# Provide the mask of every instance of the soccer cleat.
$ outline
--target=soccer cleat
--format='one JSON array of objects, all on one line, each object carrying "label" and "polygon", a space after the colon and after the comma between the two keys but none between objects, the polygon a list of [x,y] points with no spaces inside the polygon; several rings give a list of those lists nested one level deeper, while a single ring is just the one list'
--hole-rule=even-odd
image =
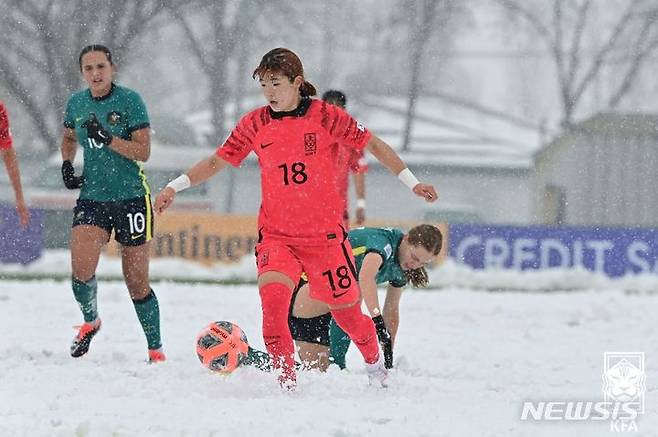
[{"label": "soccer cleat", "polygon": [[100,329],[101,325],[101,321],[98,317],[94,322],[86,322],[80,326],[75,326],[74,328],[78,329],[78,333],[71,344],[70,351],[72,357],[80,357],[88,352],[90,343],[92,339]]},{"label": "soccer cleat", "polygon": [[148,363],[154,363],[166,361],[166,357],[161,347],[157,349],[149,349],[148,352],[149,359]]},{"label": "soccer cleat", "polygon": [[385,368],[384,361],[382,354],[380,352],[377,362],[370,364],[366,364],[366,368],[370,385],[377,386],[384,388],[388,387],[388,370]]}]

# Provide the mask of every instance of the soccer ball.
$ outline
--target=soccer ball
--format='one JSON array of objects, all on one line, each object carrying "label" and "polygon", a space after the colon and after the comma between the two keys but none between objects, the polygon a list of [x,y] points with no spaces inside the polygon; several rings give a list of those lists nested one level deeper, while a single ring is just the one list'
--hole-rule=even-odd
[{"label": "soccer ball", "polygon": [[238,325],[227,321],[216,321],[211,323],[200,332],[197,338],[196,343],[197,355],[202,364],[214,372],[227,373],[233,372],[247,356],[248,352],[248,341],[246,335]]}]

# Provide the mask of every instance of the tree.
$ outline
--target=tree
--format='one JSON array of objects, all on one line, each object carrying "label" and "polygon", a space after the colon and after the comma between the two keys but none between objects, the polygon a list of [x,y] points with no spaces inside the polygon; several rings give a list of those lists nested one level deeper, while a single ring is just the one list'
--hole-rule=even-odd
[{"label": "tree", "polygon": [[127,62],[127,53],[131,44],[164,9],[163,0],[146,0],[138,2],[131,0],[116,0],[109,2],[101,0],[48,1],[24,0],[6,0],[4,10],[0,17],[0,26],[3,30],[0,34],[0,75],[3,85],[22,105],[32,122],[36,136],[45,142],[49,150],[56,150],[59,145],[58,140],[64,107],[69,94],[79,86],[80,76],[77,58],[79,51],[87,44],[102,43],[111,48],[115,60]]},{"label": "tree", "polygon": [[[394,31],[388,34],[387,39],[396,38],[404,42],[402,56],[408,56],[408,70],[405,74],[410,78],[407,91],[407,108],[405,118],[405,125],[403,133],[402,150],[407,152],[410,147],[418,97],[422,90],[422,84],[421,80],[423,67],[431,53],[427,48],[432,46],[435,52],[438,47],[444,48],[451,43],[453,38],[454,24],[459,20],[455,19],[465,11],[452,0],[406,0],[396,3],[396,11],[391,16],[390,26]],[[400,34],[404,36],[401,38],[395,36]]]},{"label": "tree", "polygon": [[[565,130],[573,126],[574,117],[586,94],[603,75],[604,67],[614,68],[622,79],[612,84],[608,91],[607,102],[602,110],[614,109],[633,87],[639,73],[649,57],[658,48],[658,2],[654,0],[633,0],[620,2],[584,0],[554,0],[550,3],[544,0],[529,1],[509,0],[494,0],[503,10],[529,29],[532,35],[540,40],[548,50],[555,66],[561,111],[561,125]],[[609,18],[613,18],[609,25],[600,25]],[[593,47],[585,47],[586,40]]]}]

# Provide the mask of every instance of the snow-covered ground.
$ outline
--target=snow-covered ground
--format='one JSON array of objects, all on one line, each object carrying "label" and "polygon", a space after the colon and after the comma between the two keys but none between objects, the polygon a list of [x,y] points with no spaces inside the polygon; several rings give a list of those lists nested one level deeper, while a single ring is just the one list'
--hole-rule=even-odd
[{"label": "snow-covered ground", "polygon": [[242,367],[229,377],[214,376],[202,367],[195,356],[194,339],[198,331],[211,320],[233,320],[245,329],[254,348],[264,348],[259,333],[260,319],[258,293],[252,285],[230,286],[162,283],[155,287],[161,303],[162,329],[168,362],[147,366],[145,342],[125,288],[120,282],[100,282],[99,306],[104,325],[86,358],[71,359],[67,350],[80,316],[68,283],[44,280],[28,282],[0,281],[0,436],[151,435],[401,436],[608,436],[609,422],[526,422],[519,420],[523,401],[602,400],[603,352],[608,351],[644,351],[647,358],[646,414],[638,419],[639,435],[655,435],[658,428],[657,385],[658,330],[655,320],[658,296],[608,291],[537,293],[494,293],[453,288],[440,291],[408,291],[402,299],[401,321],[391,388],[384,390],[370,388],[357,352],[351,349],[348,357],[349,373],[331,369],[327,374],[301,373],[296,393],[282,393],[272,375]]}]

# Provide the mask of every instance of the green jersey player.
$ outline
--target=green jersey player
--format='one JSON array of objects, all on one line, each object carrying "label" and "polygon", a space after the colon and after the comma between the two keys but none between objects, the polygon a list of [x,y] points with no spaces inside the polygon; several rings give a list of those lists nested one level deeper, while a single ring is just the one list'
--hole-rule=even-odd
[{"label": "green jersey player", "polygon": [[[141,165],[150,157],[150,124],[146,108],[138,93],[113,82],[114,66],[109,48],[101,45],[89,45],[82,50],[79,57],[79,66],[88,88],[69,97],[64,120],[64,132],[61,148],[63,160],[62,175],[65,186],[70,189],[80,188],[80,195],[75,206],[70,244],[72,264],[72,289],[85,320],[71,346],[71,355],[76,358],[87,353],[90,342],[101,326],[96,303],[97,287],[95,275],[102,247],[108,242],[113,231],[116,242],[120,243],[124,278],[147,341],[149,361],[164,361],[160,333],[160,321],[158,300],[149,283],[149,247],[153,232],[153,220],[150,189]],[[78,143],[82,147],[84,162],[82,175],[76,177],[73,164]]]}]

